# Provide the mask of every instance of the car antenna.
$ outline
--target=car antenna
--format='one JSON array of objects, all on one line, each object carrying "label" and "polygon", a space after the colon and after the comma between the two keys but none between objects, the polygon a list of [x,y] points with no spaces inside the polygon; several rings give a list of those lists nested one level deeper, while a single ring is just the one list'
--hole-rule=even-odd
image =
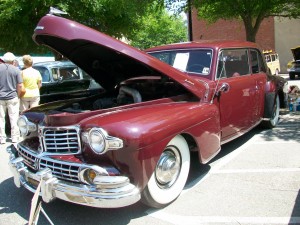
[{"label": "car antenna", "polygon": [[67,13],[61,10],[57,9],[53,7],[50,7],[50,9],[49,14],[54,15],[66,15]]}]

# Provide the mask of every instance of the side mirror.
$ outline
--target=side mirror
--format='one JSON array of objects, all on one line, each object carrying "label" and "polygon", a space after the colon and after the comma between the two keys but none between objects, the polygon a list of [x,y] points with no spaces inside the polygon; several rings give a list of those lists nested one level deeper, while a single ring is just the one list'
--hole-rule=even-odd
[{"label": "side mirror", "polygon": [[220,88],[216,91],[212,100],[211,101],[212,104],[214,98],[216,97],[220,97],[221,93],[222,92],[227,93],[229,91],[230,87],[228,83],[223,83]]},{"label": "side mirror", "polygon": [[228,92],[230,88],[228,83],[223,83],[217,92],[217,94],[218,96],[220,92],[222,92],[227,93]]}]

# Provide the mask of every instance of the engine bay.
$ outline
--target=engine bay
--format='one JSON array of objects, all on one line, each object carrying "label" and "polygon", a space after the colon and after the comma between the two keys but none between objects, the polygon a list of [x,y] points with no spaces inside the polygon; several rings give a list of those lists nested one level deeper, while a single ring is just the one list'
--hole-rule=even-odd
[{"label": "engine bay", "polygon": [[[71,113],[78,113],[116,107],[132,104],[151,101],[167,98],[171,98],[175,101],[195,101],[198,99],[190,93],[181,85],[171,80],[158,77],[151,77],[151,79],[148,77],[140,77],[125,81],[121,83],[112,91],[105,92],[99,96],[94,96],[84,100],[61,107],[59,111]],[[180,96],[182,97],[175,97]]]}]

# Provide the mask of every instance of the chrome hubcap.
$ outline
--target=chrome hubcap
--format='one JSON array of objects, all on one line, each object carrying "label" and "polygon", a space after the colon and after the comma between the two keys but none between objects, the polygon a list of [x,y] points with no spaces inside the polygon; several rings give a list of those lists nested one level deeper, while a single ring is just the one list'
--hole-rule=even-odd
[{"label": "chrome hubcap", "polygon": [[179,174],[181,167],[181,159],[180,155],[178,151],[175,147],[170,147],[164,151],[161,156],[157,164],[155,172],[156,178],[156,180],[158,184],[161,188],[168,188],[172,186],[176,180]]}]

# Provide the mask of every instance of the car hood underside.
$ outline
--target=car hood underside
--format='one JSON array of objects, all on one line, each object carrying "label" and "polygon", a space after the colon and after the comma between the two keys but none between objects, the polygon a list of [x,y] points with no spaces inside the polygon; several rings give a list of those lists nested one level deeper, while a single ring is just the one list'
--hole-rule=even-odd
[{"label": "car hood underside", "polygon": [[111,90],[118,84],[123,81],[134,77],[145,76],[155,76],[166,77],[166,79],[171,79],[178,82],[191,92],[199,96],[203,94],[205,87],[201,88],[194,87],[195,80],[184,73],[135,48],[95,30],[70,20],[60,17],[48,14],[41,19],[36,28],[32,39],[39,45],[46,45],[70,60],[90,75],[103,87],[107,90]]},{"label": "car hood underside", "polygon": [[299,46],[295,48],[292,48],[291,50],[295,61],[298,60],[300,60],[300,46]]}]

